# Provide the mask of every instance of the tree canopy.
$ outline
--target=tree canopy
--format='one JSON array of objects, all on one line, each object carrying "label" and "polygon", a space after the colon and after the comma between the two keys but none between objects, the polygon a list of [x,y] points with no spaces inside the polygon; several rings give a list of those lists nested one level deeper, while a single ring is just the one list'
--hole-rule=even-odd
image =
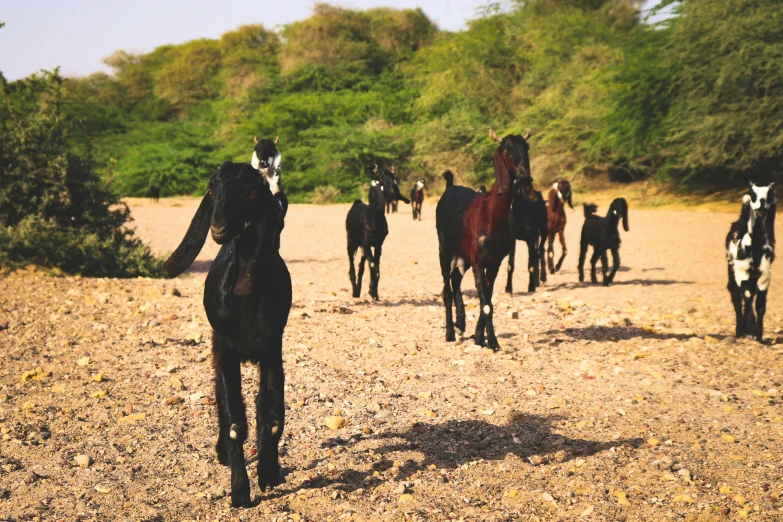
[{"label": "tree canopy", "polygon": [[464,183],[479,184],[491,178],[489,126],[506,133],[533,128],[533,174],[543,182],[560,175],[604,175],[622,181],[654,176],[691,182],[719,184],[779,176],[783,162],[783,6],[777,0],[666,0],[674,14],[656,25],[645,21],[638,0],[516,0],[490,5],[461,32],[440,31],[420,9],[349,9],[316,3],[311,17],[274,31],[259,25],[242,26],[218,38],[163,46],[143,55],[119,51],[106,59],[114,72],[64,80],[63,113],[77,121],[68,138],[76,149],[91,153],[121,195],[143,195],[156,185],[164,196],[201,192],[210,173],[224,160],[249,161],[253,136],[280,137],[286,187],[292,201],[322,200],[325,193],[345,202],[359,196],[374,163],[395,164],[403,178],[426,177],[437,187],[441,170],[452,169]]}]

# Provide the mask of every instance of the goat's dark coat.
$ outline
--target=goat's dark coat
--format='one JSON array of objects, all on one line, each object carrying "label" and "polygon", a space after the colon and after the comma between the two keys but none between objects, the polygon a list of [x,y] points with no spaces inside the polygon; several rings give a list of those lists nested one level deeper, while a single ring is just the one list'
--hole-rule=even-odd
[{"label": "goat's dark coat", "polygon": [[[365,204],[360,200],[355,200],[346,217],[347,248],[349,260],[349,276],[351,281],[353,297],[359,297],[360,293],[365,261],[369,261],[370,267],[370,295],[374,300],[378,300],[378,286],[380,275],[380,260],[382,252],[382,246],[389,231],[385,213],[387,202],[393,200],[401,200],[407,203],[411,202],[400,194],[398,184],[389,182],[389,178],[383,172],[373,177],[369,193],[369,204]],[[359,265],[358,279],[355,271],[354,260],[356,252],[359,248],[363,249]]]},{"label": "goat's dark coat", "polygon": [[[525,185],[519,179],[515,183],[515,188],[510,215],[510,225],[513,237],[510,246],[508,258],[508,271],[506,293],[513,293],[513,276],[515,264],[516,240],[526,241],[528,249],[528,267],[529,277],[528,292],[534,292],[541,282],[545,283],[547,278],[544,254],[545,243],[548,233],[548,220],[546,203],[541,192],[533,190],[531,185]],[[528,194],[522,195],[521,190],[526,190]]]},{"label": "goat's dark coat", "polygon": [[213,239],[222,246],[211,266],[205,282],[204,305],[207,317],[213,329],[213,354],[219,433],[216,449],[219,461],[231,467],[231,498],[233,507],[251,507],[249,484],[242,445],[247,436],[247,419],[241,389],[241,362],[249,361],[259,365],[261,385],[256,400],[256,425],[259,451],[258,483],[262,491],[282,482],[277,450],[284,426],[284,378],[282,360],[282,338],[292,302],[291,279],[285,263],[279,254],[279,239],[282,211],[274,198],[264,177],[250,165],[224,162],[211,178],[208,193],[203,199],[182,242],[163,266],[169,278],[177,276],[190,266],[200,251],[211,228]]},{"label": "goat's dark coat", "polygon": [[[591,259],[591,283],[597,283],[596,266],[599,257],[602,263],[603,285],[608,286],[613,280],[620,265],[619,249],[621,242],[618,228],[620,220],[622,219],[624,231],[629,231],[628,218],[628,206],[625,198],[617,198],[611,204],[606,218],[593,215],[597,208],[595,204],[584,204],[585,220],[581,233],[580,254],[578,266],[580,283],[584,281],[583,269],[588,247],[593,246],[593,255]],[[611,272],[607,276],[608,264],[606,250],[611,250],[613,258],[613,266]]]},{"label": "goat's dark coat", "polygon": [[[728,289],[731,295],[736,317],[736,337],[746,336],[761,341],[763,338],[763,322],[766,309],[767,295],[771,279],[771,266],[774,259],[774,222],[776,211],[776,200],[773,190],[774,183],[767,186],[757,186],[752,183],[749,192],[744,198],[740,218],[732,224],[726,239],[726,251],[728,263]],[[753,302],[756,297],[756,315],[753,311]]]},{"label": "goat's dark coat", "polygon": [[436,226],[439,242],[440,265],[444,284],[444,302],[446,313],[446,341],[456,341],[452,313],[452,301],[456,299],[457,311],[456,328],[465,331],[465,313],[460,286],[465,271],[472,266],[481,306],[474,339],[476,344],[483,345],[485,328],[489,347],[496,350],[499,346],[494,330],[491,298],[495,280],[501,262],[508,253],[512,238],[509,217],[514,180],[520,175],[524,183],[530,184],[529,146],[522,136],[510,135],[503,138],[493,155],[496,181],[489,193],[479,195],[470,188],[459,186],[449,186],[440,198],[436,210]]}]

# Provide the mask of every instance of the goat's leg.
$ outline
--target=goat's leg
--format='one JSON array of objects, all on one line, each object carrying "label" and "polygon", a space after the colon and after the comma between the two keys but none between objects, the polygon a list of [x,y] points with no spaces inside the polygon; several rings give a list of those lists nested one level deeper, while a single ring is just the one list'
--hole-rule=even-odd
[{"label": "goat's leg", "polygon": [[529,279],[528,292],[534,293],[539,283],[539,278],[538,265],[539,263],[537,246],[535,240],[527,242],[528,250],[528,265]]},{"label": "goat's leg", "polygon": [[[216,363],[216,397],[223,401],[222,407],[224,412],[224,426],[228,427],[226,442],[229,464],[231,468],[231,494],[233,507],[251,507],[249,482],[244,457],[243,444],[247,437],[247,419],[241,389],[241,370],[239,358],[225,346],[218,346],[220,351]],[[216,343],[221,341],[216,338]]]},{"label": "goat's leg", "polygon": [[370,265],[370,295],[375,301],[379,300],[378,289],[380,274],[380,262],[382,251],[382,245],[377,245],[374,249],[373,261]]},{"label": "goat's leg", "polygon": [[611,250],[612,254],[613,264],[612,269],[609,275],[604,280],[604,286],[608,286],[612,283],[617,272],[620,266],[620,260],[619,247],[613,247]]},{"label": "goat's leg", "polygon": [[609,271],[608,266],[608,256],[606,250],[602,250],[600,255],[601,263],[602,275],[602,279],[603,283],[607,286],[606,284],[608,272]]},{"label": "goat's leg", "polygon": [[760,290],[757,295],[756,300],[757,329],[757,340],[761,343],[763,340],[763,323],[764,317],[766,310],[767,294],[767,290]]},{"label": "goat's leg", "polygon": [[596,272],[596,266],[598,261],[601,256],[601,251],[596,247],[593,252],[593,254],[590,261],[591,265],[591,281],[594,285],[598,283]]},{"label": "goat's leg", "polygon": [[551,230],[548,233],[547,259],[547,263],[549,268],[550,275],[555,273],[554,256],[554,247],[555,231]]},{"label": "goat's leg", "polygon": [[736,282],[731,263],[728,267],[728,283],[727,288],[730,293],[732,302],[735,312],[735,336],[738,339],[744,335],[744,322],[742,307],[742,290]]},{"label": "goat's leg", "polygon": [[419,202],[418,205],[418,210],[417,212],[418,216],[418,220],[421,221],[422,219],[422,212],[423,202]]},{"label": "goat's leg", "polygon": [[485,273],[485,269],[479,265],[475,264],[473,266],[473,270],[476,288],[479,300],[479,314],[474,335],[474,344],[480,346],[484,346],[485,344],[484,340],[486,320],[485,310],[491,311],[491,308],[485,308],[487,291],[487,285]]},{"label": "goat's leg", "polygon": [[511,294],[513,293],[513,276],[515,264],[516,239],[512,237],[509,247],[508,261],[507,272],[507,282],[505,292]]},{"label": "goat's leg", "polygon": [[546,236],[541,234],[536,240],[537,259],[538,259],[540,267],[539,268],[539,280],[540,284],[544,284],[547,282],[547,278],[545,250],[545,246]]},{"label": "goat's leg", "polygon": [[367,257],[363,248],[362,249],[362,254],[359,263],[356,291],[354,297],[360,297],[361,291],[362,281],[365,270],[365,264]]},{"label": "goat's leg", "polygon": [[561,255],[555,267],[555,272],[558,272],[562,266],[567,253],[567,249],[565,239],[564,232],[565,231],[561,229],[558,234],[562,249]]},{"label": "goat's leg", "polygon": [[[262,492],[268,487],[272,489],[284,481],[281,476],[278,453],[278,445],[283,433],[285,416],[284,397],[284,374],[281,362],[267,366],[259,365],[260,375],[260,386],[256,400],[257,416],[256,420],[257,430],[257,441],[259,456],[257,467],[258,484]],[[281,346],[274,349],[282,351]],[[269,346],[267,350],[273,350]]]},{"label": "goat's leg", "polygon": [[486,267],[486,275],[485,302],[482,306],[482,312],[484,312],[488,347],[496,352],[500,347],[495,334],[493,319],[493,307],[491,301],[494,289],[494,285],[500,266],[500,262],[494,262]]},{"label": "goat's leg", "polygon": [[357,286],[356,279],[356,273],[354,264],[355,262],[355,255],[357,250],[358,249],[349,244],[348,246],[349,268],[349,276],[351,281],[352,291],[352,296],[357,299],[360,295],[360,286]]},{"label": "goat's leg", "polygon": [[580,252],[578,264],[579,282],[584,282],[584,267],[588,246],[583,240],[580,244]]},{"label": "goat's leg", "polygon": [[444,282],[443,295],[444,304],[446,315],[446,342],[454,342],[456,339],[454,329],[452,305],[453,297],[451,283],[451,256],[447,253],[440,250],[440,262],[443,281]]},{"label": "goat's leg", "polygon": [[758,339],[758,326],[753,308],[753,301],[755,296],[754,285],[749,281],[744,281],[741,286],[742,292],[742,296],[744,300],[744,317],[745,329],[747,337],[751,339]]},{"label": "goat's leg", "polygon": [[451,272],[451,285],[456,306],[456,321],[455,326],[462,336],[466,328],[466,316],[462,293],[461,292],[461,284],[463,277],[463,275],[457,267]]}]

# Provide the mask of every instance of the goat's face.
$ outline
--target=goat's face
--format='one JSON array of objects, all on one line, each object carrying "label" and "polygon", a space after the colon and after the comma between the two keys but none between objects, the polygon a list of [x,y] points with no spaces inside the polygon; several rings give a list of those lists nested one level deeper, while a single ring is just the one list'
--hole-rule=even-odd
[{"label": "goat's face", "polygon": [[423,189],[426,185],[426,180],[422,178],[423,179],[418,180],[415,186],[417,190],[419,190]]},{"label": "goat's face", "polygon": [[264,176],[271,176],[280,170],[281,155],[276,146],[279,140],[276,138],[275,140],[254,138],[255,144],[254,149],[254,153],[255,158],[258,162],[258,169]]},{"label": "goat's face", "polygon": [[771,205],[775,203],[775,199],[773,191],[774,183],[771,183],[767,186],[758,186],[751,182],[750,183],[750,190],[744,199],[748,202],[751,208],[758,217],[763,218],[765,217]]},{"label": "goat's face", "polygon": [[500,142],[500,148],[506,157],[510,159],[514,166],[514,170],[510,171],[511,175],[521,178],[530,177],[531,173],[530,167],[529,150],[529,145],[526,141],[530,134],[529,130],[524,137],[520,135],[506,135]]},{"label": "goat's face", "polygon": [[573,209],[572,198],[572,188],[569,180],[558,179],[555,183],[553,187],[557,192],[558,198],[565,203],[567,203],[571,209]]},{"label": "goat's face", "polygon": [[208,194],[212,201],[212,212],[210,229],[212,237],[216,243],[223,244],[241,235],[247,226],[254,222],[261,210],[260,201],[266,196],[271,195],[267,181],[250,165],[225,162],[218,169],[209,181]]}]

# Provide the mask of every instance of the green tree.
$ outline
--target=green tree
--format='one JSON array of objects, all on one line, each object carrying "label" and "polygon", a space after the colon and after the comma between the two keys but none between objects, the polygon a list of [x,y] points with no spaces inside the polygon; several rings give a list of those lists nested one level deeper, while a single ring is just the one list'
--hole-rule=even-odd
[{"label": "green tree", "polygon": [[[67,272],[99,276],[159,275],[160,261],[124,226],[130,220],[129,211],[106,186],[95,171],[95,166],[89,158],[75,153],[69,147],[67,137],[68,121],[62,117],[63,79],[56,70],[13,83],[13,90],[24,96],[11,97],[7,92],[0,95],[3,105],[10,105],[11,118],[3,121],[0,130],[0,266],[17,266],[31,262],[48,267],[57,267]],[[26,96],[36,97],[36,106],[31,112],[24,104],[17,115],[13,102]]]}]

